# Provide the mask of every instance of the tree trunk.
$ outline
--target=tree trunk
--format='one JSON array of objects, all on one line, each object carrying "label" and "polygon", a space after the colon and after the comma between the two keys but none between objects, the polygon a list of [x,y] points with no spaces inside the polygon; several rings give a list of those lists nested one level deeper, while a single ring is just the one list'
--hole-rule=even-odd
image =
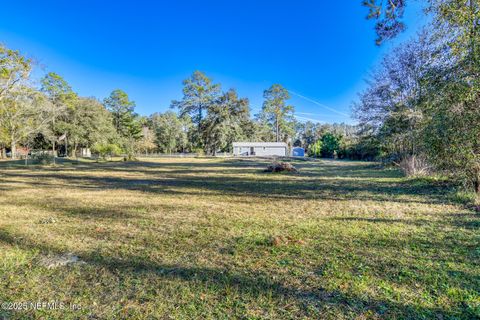
[{"label": "tree trunk", "polygon": [[474,184],[475,192],[478,194],[476,195],[480,195],[480,172],[477,172],[475,182],[474,180]]},{"label": "tree trunk", "polygon": [[54,166],[56,164],[55,159],[55,144],[56,146],[55,141],[54,139],[52,142],[52,148],[53,158],[53,162]]},{"label": "tree trunk", "polygon": [[11,145],[11,158],[12,160],[16,159],[17,150],[16,145],[16,141],[14,140],[12,140]]},{"label": "tree trunk", "polygon": [[68,151],[68,139],[66,135],[65,138],[65,155],[68,159],[69,156]]},{"label": "tree trunk", "polygon": [[78,147],[76,139],[74,142],[72,157],[76,157],[75,158],[77,157],[77,149]]},{"label": "tree trunk", "polygon": [[0,159],[2,159],[6,158],[6,148],[4,147],[2,147],[0,153]]},{"label": "tree trunk", "polygon": [[276,142],[279,142],[279,121],[277,116],[276,121]]}]

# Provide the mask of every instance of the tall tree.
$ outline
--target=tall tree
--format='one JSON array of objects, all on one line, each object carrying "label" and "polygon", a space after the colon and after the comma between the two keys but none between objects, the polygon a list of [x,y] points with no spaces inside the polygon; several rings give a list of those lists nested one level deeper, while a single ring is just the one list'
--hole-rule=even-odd
[{"label": "tall tree", "polygon": [[8,96],[10,92],[15,91],[16,86],[24,85],[24,81],[28,79],[32,68],[32,64],[31,60],[23,56],[19,51],[11,50],[0,44],[0,101],[4,98]]},{"label": "tall tree", "polygon": [[127,93],[119,89],[115,89],[117,90],[112,91],[109,97],[104,99],[104,106],[112,113],[113,117],[113,122],[118,134],[121,136],[126,136],[127,134],[128,128],[132,121],[134,117],[135,102],[130,100]]},{"label": "tall tree", "polygon": [[119,138],[113,125],[112,116],[99,101],[93,98],[85,98],[81,97],[77,99],[75,109],[75,116],[71,118],[72,124],[76,129],[76,133],[72,136],[71,140],[73,144],[73,154],[76,154],[78,147],[91,147],[96,144],[104,144],[113,143]]},{"label": "tall tree", "polygon": [[427,97],[427,90],[425,84],[435,63],[434,56],[438,58],[438,52],[425,32],[416,39],[406,43],[399,47],[393,49],[391,53],[385,56],[379,68],[368,82],[369,86],[360,96],[360,102],[355,105],[355,113],[361,124],[370,126],[376,133],[381,141],[386,152],[402,159],[408,156],[416,156],[422,153],[421,138],[422,123],[424,116],[422,105]]},{"label": "tall tree", "polygon": [[276,141],[285,141],[294,134],[294,107],[285,102],[291,98],[288,92],[281,84],[274,84],[268,89],[264,91],[264,101],[260,118],[270,125],[274,132]]},{"label": "tall tree", "polygon": [[[7,103],[2,103],[6,99],[13,100],[12,93],[18,91],[18,88],[25,86],[28,80],[32,66],[32,62],[17,51],[12,50],[0,44],[0,117],[7,112]],[[11,139],[8,130],[4,127],[0,127],[0,158],[6,157],[6,150],[5,148]]]},{"label": "tall tree", "polygon": [[197,147],[202,147],[201,130],[202,121],[207,113],[209,108],[214,105],[220,94],[220,84],[214,84],[210,78],[209,78],[203,73],[199,71],[195,71],[191,76],[191,77],[183,81],[183,99],[178,101],[176,100],[172,101],[171,106],[173,108],[177,108],[180,113],[180,117],[187,115],[191,116],[193,123],[197,126],[196,139],[196,143]]},{"label": "tall tree", "polygon": [[7,143],[10,145],[12,157],[15,160],[17,153],[17,146],[21,143],[28,144],[29,140],[33,138],[38,133],[42,133],[46,132],[51,121],[51,108],[49,100],[45,96],[34,89],[26,86],[21,86],[11,93],[0,102],[0,125],[1,131],[4,135]]},{"label": "tall tree", "polygon": [[406,4],[406,0],[390,0],[386,1],[380,0],[363,0],[363,5],[369,9],[367,19],[376,19],[375,29],[377,34],[376,44],[379,45],[385,41],[393,38],[401,32],[405,30],[405,25],[401,18],[403,18]]},{"label": "tall tree", "polygon": [[[421,105],[424,116],[424,134],[422,139],[430,161],[434,163],[438,169],[450,171],[474,187],[477,193],[480,194],[480,152],[478,144],[480,138],[478,130],[480,121],[480,115],[478,105],[480,94],[480,4],[477,0],[428,0],[427,12],[432,13],[432,28],[430,34],[441,40],[435,56],[436,64],[432,66],[423,81],[427,97]],[[389,14],[392,10],[400,13],[405,7],[406,1],[392,1],[393,6],[382,7],[382,2],[373,0],[363,3],[370,7],[370,18],[377,19],[377,33],[380,38],[389,39],[383,35],[391,31],[395,31],[390,35],[395,36],[401,29],[397,28],[401,19],[401,15]],[[387,18],[392,21],[392,25],[382,24],[381,12],[385,12]]]},{"label": "tall tree", "polygon": [[56,140],[62,135],[65,139],[69,129],[73,129],[70,124],[67,116],[70,111],[75,107],[74,104],[77,97],[68,83],[59,75],[53,72],[49,72],[41,81],[41,90],[46,93],[51,103],[51,120],[49,136],[52,144],[52,151],[55,156],[56,150]]},{"label": "tall tree", "polygon": [[117,132],[121,140],[121,144],[124,150],[127,154],[127,159],[133,159],[136,149],[136,143],[142,138],[142,125],[138,116],[134,111],[135,103],[129,99],[128,95],[123,90],[118,89],[113,91],[108,98],[104,99],[104,106],[113,114],[113,122]]},{"label": "tall tree", "polygon": [[210,107],[207,116],[202,123],[202,133],[203,131],[205,153],[215,155],[218,150],[227,151],[231,148],[233,140],[242,140],[247,135],[243,128],[249,120],[249,116],[250,112],[248,99],[244,98],[239,98],[235,90],[231,89],[222,95],[215,104]]}]

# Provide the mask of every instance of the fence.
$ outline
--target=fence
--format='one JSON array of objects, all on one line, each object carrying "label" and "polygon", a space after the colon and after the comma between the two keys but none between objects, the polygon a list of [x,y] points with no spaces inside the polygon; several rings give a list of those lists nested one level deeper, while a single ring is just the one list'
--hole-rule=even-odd
[{"label": "fence", "polygon": [[197,153],[173,153],[169,154],[163,153],[151,153],[147,154],[143,153],[140,153],[135,155],[136,157],[145,158],[192,158],[197,157],[201,154]]},{"label": "fence", "polygon": [[[193,158],[201,156],[211,157],[208,155],[206,155],[198,153],[174,153],[170,154],[162,153],[152,153],[148,154],[137,154],[134,156],[141,158]],[[233,156],[233,154],[225,152],[221,152],[223,153],[218,153],[213,157],[229,157]]]}]

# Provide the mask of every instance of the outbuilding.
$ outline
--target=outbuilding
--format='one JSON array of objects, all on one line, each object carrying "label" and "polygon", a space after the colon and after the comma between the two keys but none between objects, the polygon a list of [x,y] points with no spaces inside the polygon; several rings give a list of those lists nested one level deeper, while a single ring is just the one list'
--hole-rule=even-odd
[{"label": "outbuilding", "polygon": [[295,157],[303,157],[305,156],[305,152],[304,148],[298,147],[294,147],[292,150],[292,156]]},{"label": "outbuilding", "polygon": [[234,156],[287,156],[287,144],[283,142],[233,142],[233,150]]}]

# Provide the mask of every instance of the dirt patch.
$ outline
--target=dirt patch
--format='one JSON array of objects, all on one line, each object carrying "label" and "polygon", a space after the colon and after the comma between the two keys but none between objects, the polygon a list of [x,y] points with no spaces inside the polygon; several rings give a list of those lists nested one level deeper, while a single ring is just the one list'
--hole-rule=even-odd
[{"label": "dirt patch", "polygon": [[60,255],[56,255],[44,256],[39,259],[39,264],[49,269],[52,269],[65,266],[77,264],[85,264],[85,262],[83,261],[77,256],[71,253],[67,253],[67,254]]}]

